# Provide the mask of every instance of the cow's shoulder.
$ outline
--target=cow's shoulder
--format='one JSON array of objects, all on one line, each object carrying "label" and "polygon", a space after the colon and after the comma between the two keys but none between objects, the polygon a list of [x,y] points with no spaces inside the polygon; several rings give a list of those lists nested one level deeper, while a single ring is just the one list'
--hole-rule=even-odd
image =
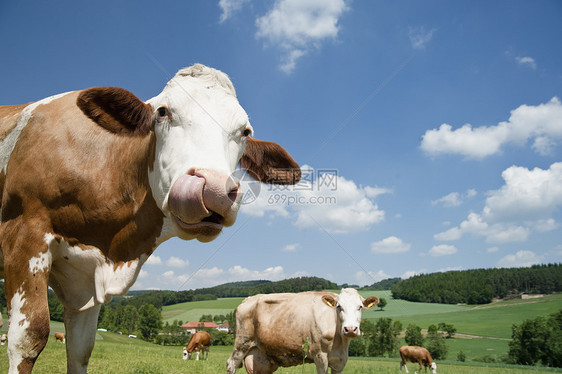
[{"label": "cow's shoulder", "polygon": [[0,106],[0,141],[6,138],[7,135],[15,128],[24,108],[30,104],[21,104],[23,105],[18,105]]}]

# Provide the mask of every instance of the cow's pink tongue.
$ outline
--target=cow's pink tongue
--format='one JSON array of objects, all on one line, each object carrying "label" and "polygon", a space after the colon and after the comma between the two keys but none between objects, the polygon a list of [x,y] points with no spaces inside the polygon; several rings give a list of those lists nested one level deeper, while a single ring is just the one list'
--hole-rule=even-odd
[{"label": "cow's pink tongue", "polygon": [[204,218],[210,215],[210,212],[207,210],[203,201],[203,191],[206,179],[193,175],[184,174],[177,179],[171,188],[168,199],[168,203],[171,213],[184,222],[190,224],[194,224],[199,222]]}]

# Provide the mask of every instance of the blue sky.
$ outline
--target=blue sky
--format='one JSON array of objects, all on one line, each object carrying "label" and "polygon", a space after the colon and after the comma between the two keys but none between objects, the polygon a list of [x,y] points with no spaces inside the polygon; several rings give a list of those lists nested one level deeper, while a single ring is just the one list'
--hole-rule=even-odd
[{"label": "blue sky", "polygon": [[371,284],[384,278],[459,269],[523,266],[562,261],[562,48],[562,4],[558,1],[409,1],[277,0],[161,1],[157,3],[145,1],[49,2],[1,2],[0,7],[0,105],[34,101],[61,92],[106,85],[124,87],[145,100],[157,95],[177,69],[198,62],[226,71],[234,83],[240,103],[249,114],[257,138],[280,142],[304,168],[307,180],[292,189],[272,189],[262,184],[258,198],[244,205],[235,224],[210,244],[172,240],[163,244],[144,267],[134,289],[156,288],[177,290],[204,287],[232,281],[256,279],[277,280],[297,276],[320,276],[338,283]]}]

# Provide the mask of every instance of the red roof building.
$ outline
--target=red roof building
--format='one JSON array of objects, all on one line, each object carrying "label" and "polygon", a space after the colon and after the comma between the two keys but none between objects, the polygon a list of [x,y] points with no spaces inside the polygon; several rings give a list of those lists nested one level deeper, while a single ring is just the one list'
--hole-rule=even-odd
[{"label": "red roof building", "polygon": [[216,328],[220,326],[215,323],[211,322],[188,322],[184,324],[180,327],[187,329],[188,330],[194,330],[202,328]]}]

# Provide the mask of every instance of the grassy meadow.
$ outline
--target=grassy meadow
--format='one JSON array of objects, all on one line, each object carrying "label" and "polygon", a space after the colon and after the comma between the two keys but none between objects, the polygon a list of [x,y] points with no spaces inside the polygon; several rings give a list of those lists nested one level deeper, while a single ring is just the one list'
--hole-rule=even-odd
[{"label": "grassy meadow", "polygon": [[[168,374],[183,373],[204,374],[225,373],[226,363],[233,347],[212,347],[208,361],[182,361],[182,347],[159,346],[108,332],[102,332],[91,357],[88,373],[93,374],[121,373],[128,374]],[[535,367],[471,363],[467,364],[446,361],[438,363],[438,373],[467,374],[477,372],[495,374],[521,374],[558,372],[562,371]],[[61,374],[66,373],[65,360],[65,346],[51,337],[45,349],[36,363],[34,373],[41,374]],[[353,374],[373,373],[392,374],[399,372],[399,358],[371,359],[351,358],[343,372]],[[313,374],[317,371],[312,363],[307,365],[289,368],[281,368],[275,373],[300,374]],[[6,354],[6,346],[0,346],[0,373],[6,373],[8,369]],[[242,368],[238,373],[246,373]],[[414,368],[413,363],[409,368]]]},{"label": "grassy meadow", "polygon": [[[364,297],[371,295],[387,298],[388,304],[382,312],[377,307],[363,312],[363,318],[373,320],[384,317],[400,320],[405,328],[410,322],[424,328],[441,322],[452,323],[457,329],[457,338],[447,340],[449,351],[447,359],[438,361],[438,373],[474,373],[509,374],[555,372],[562,373],[562,369],[553,369],[496,364],[487,364],[475,361],[485,356],[501,356],[507,354],[512,324],[541,315],[546,315],[562,309],[562,294],[551,295],[538,299],[505,301],[481,306],[468,306],[416,303],[391,299],[389,291],[362,291]],[[109,332],[98,332],[96,344],[90,362],[89,373],[129,373],[133,374],[166,373],[224,373],[226,361],[232,350],[232,346],[211,348],[211,353],[208,361],[182,361],[182,347],[160,346]],[[186,303],[164,307],[162,314],[164,322],[183,321],[198,321],[202,314],[226,314],[236,308],[244,298],[227,298],[217,300]],[[65,347],[51,336],[48,344],[37,362],[34,373],[65,373]],[[350,358],[344,373],[397,373],[399,368],[399,358]],[[314,364],[290,368],[280,368],[277,373],[315,373]],[[8,371],[6,346],[0,346],[0,374]],[[51,333],[65,330],[62,323],[52,322]],[[456,362],[458,351],[463,351],[466,356],[466,363]],[[6,331],[7,319],[4,326],[0,331]],[[472,335],[469,339],[461,334]]]}]

